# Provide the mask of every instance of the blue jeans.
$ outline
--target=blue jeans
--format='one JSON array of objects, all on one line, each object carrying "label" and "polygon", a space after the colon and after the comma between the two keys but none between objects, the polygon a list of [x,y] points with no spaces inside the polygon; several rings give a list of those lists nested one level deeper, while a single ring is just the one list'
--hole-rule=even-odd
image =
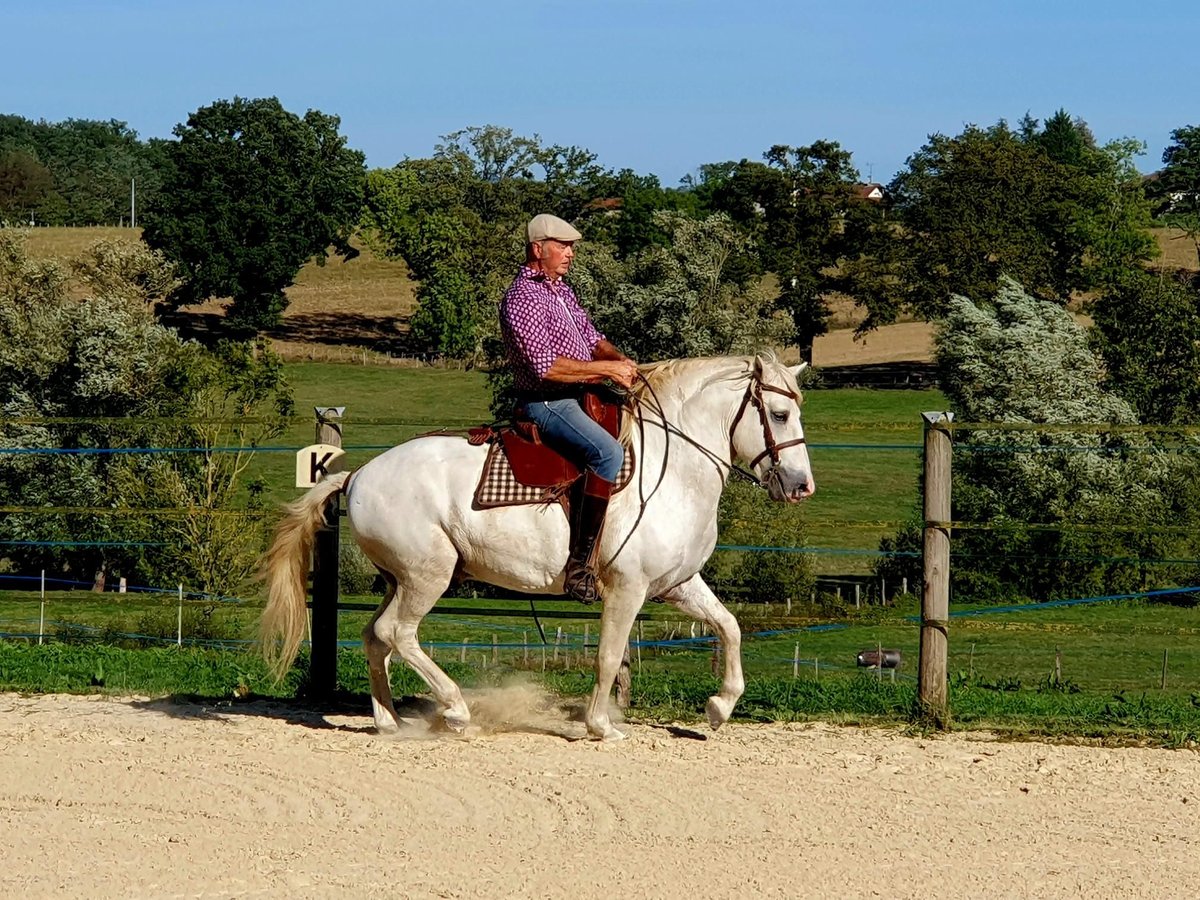
[{"label": "blue jeans", "polygon": [[530,402],[524,408],[525,415],[537,425],[546,443],[577,463],[582,461],[586,468],[607,481],[614,482],[624,461],[624,449],[618,440],[587,415],[579,401],[573,398]]}]

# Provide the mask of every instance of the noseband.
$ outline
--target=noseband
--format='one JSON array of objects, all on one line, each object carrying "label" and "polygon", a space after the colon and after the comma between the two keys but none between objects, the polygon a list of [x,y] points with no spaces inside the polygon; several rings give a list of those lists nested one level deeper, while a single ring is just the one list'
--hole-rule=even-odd
[{"label": "noseband", "polygon": [[757,372],[751,378],[738,410],[729,429],[729,436],[732,455],[736,455],[733,451],[733,435],[748,405],[753,405],[758,412],[763,432],[765,449],[748,464],[751,471],[764,456],[770,456],[771,466],[761,479],[757,479],[764,488],[776,473],[781,461],[779,452],[789,447],[800,444],[806,444],[806,439],[802,437],[779,443],[775,441],[768,419],[768,411],[761,394],[765,390],[781,394],[798,403],[799,398],[795,392],[765,383]]}]

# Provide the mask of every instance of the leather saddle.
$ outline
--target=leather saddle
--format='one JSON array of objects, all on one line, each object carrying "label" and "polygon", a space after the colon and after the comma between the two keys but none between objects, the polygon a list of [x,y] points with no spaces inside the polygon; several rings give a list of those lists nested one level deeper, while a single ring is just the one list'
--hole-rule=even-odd
[{"label": "leather saddle", "polygon": [[[525,486],[548,489],[554,493],[564,491],[582,475],[581,467],[545,443],[535,423],[523,418],[517,418],[513,423],[499,426],[485,426],[469,431],[468,441],[475,445],[499,441],[516,481]],[[583,395],[583,406],[588,415],[615,437],[619,436],[621,407],[616,403],[610,402],[591,392]]]}]

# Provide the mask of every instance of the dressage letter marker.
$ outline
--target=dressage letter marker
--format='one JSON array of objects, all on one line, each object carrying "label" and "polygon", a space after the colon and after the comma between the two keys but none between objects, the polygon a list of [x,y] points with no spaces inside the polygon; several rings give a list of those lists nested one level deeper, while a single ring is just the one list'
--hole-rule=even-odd
[{"label": "dressage letter marker", "polygon": [[320,443],[308,446],[297,452],[296,465],[296,487],[304,488],[312,487],[325,477],[342,469],[342,460],[345,451],[333,445]]}]

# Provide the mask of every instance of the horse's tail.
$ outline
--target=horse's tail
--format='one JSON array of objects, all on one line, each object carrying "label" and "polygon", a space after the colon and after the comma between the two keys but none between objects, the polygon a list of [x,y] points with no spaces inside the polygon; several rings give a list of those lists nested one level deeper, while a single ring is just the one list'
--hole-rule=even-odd
[{"label": "horse's tail", "polygon": [[285,515],[277,526],[273,543],[264,558],[261,576],[268,584],[268,600],[260,624],[261,648],[269,668],[278,680],[283,678],[296,656],[307,625],[306,596],[306,582],[316,531],[323,525],[328,504],[344,486],[349,474],[344,472],[330,475],[285,508]]}]

